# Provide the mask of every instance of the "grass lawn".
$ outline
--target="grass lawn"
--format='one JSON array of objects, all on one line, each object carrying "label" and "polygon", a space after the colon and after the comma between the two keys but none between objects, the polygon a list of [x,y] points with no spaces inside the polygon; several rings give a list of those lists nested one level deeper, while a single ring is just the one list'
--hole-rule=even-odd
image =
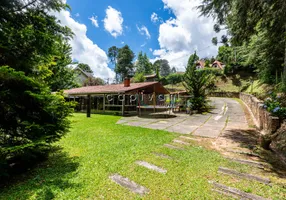
[{"label": "grass lawn", "polygon": [[[48,160],[19,178],[12,184],[0,190],[0,199],[72,199],[178,199],[230,199],[213,192],[207,180],[213,180],[236,187],[242,190],[275,199],[282,199],[285,190],[277,186],[266,186],[256,182],[238,179],[217,173],[218,167],[223,166],[239,170],[243,172],[250,172],[251,168],[246,166],[233,163],[226,160],[219,153],[206,149],[195,144],[185,147],[185,151],[166,149],[163,144],[169,143],[179,135],[168,132],[114,124],[121,117],[104,115],[92,115],[92,118],[86,118],[85,114],[75,114],[72,118],[72,127],[70,132],[56,144],[62,150],[53,152]],[[141,197],[114,183],[108,177],[115,173],[124,176],[149,189],[151,193]],[[168,170],[167,174],[160,174],[135,164],[136,160],[144,160]],[[175,158],[170,160],[155,156],[152,152],[162,153]]]}]

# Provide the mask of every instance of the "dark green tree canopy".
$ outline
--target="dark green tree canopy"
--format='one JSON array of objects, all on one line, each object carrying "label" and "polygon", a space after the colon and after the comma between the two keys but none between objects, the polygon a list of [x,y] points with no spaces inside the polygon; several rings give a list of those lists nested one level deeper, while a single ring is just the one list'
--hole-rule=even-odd
[{"label": "dark green tree canopy", "polygon": [[134,74],[134,69],[133,60],[135,56],[133,52],[129,47],[130,46],[126,45],[125,46],[119,49],[118,51],[117,60],[117,64],[115,70],[116,73],[120,75],[121,80],[122,82],[124,78],[130,76]]},{"label": "dark green tree canopy", "polygon": [[158,73],[161,77],[165,77],[169,75],[171,72],[171,68],[169,64],[168,60],[164,59],[160,59],[160,60],[155,61],[153,65],[153,69],[158,76]]},{"label": "dark green tree canopy", "polygon": [[120,49],[115,46],[113,46],[109,48],[108,51],[108,56],[110,63],[112,63],[114,67],[113,70],[114,68],[115,73],[116,73],[115,78],[116,84],[119,80],[118,73],[116,71],[117,60],[118,50]]},{"label": "dark green tree canopy", "polygon": [[143,73],[145,75],[151,74],[152,72],[152,64],[149,60],[149,59],[146,54],[145,52],[143,55],[142,51],[140,52],[139,52],[137,61],[135,66],[136,68],[136,73]]},{"label": "dark green tree canopy", "polygon": [[76,66],[78,67],[83,70],[83,71],[88,73],[93,74],[93,72],[90,66],[87,64],[86,64],[81,63]]},{"label": "dark green tree canopy", "polygon": [[72,32],[66,27],[61,26],[54,16],[51,16],[49,11],[58,11],[67,7],[61,0],[1,0],[0,6],[0,105],[0,177],[9,175],[11,166],[16,166],[21,163],[27,165],[32,163],[39,157],[43,157],[50,149],[50,143],[58,140],[68,131],[69,125],[69,121],[67,117],[73,112],[72,103],[66,102],[62,93],[51,93],[51,91],[56,91],[74,86],[74,74],[69,65],[73,62],[70,56],[71,50],[68,40],[72,37]]}]

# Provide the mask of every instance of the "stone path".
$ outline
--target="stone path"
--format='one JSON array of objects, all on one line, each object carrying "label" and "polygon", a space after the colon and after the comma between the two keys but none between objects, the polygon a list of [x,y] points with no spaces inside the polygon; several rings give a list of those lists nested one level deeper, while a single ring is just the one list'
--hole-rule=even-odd
[{"label": "stone path", "polygon": [[[213,106],[216,108],[211,111],[213,112],[203,115],[198,114],[194,115],[178,114],[176,118],[161,119],[134,117],[123,117],[116,123],[131,126],[137,126],[141,127],[168,131],[197,136],[197,138],[189,136],[180,136],[174,139],[171,144],[164,144],[163,146],[174,151],[176,150],[187,151],[187,147],[194,143],[200,142],[204,138],[211,138],[207,140],[218,141],[221,139],[219,138],[229,137],[233,135],[237,135],[237,131],[248,129],[248,124],[243,110],[240,104],[236,100],[225,98],[211,98]],[[212,190],[227,196],[243,199],[266,200],[263,197],[241,191],[237,189],[212,181],[210,181],[214,188]],[[116,183],[140,195],[148,194],[150,190],[128,179],[117,174],[110,176],[110,178]],[[219,167],[218,171],[223,175],[232,176],[257,181],[268,185],[271,181],[267,178],[256,176],[251,174],[241,173],[234,170],[222,167]],[[152,164],[145,161],[136,161],[135,164],[160,173],[166,174],[167,170]],[[232,161],[250,165],[260,168],[264,168],[266,166],[260,162],[230,157]],[[242,154],[246,156],[258,157],[258,155],[251,152],[233,150],[229,149],[225,151],[237,154]],[[153,155],[156,156],[171,160],[177,159],[161,153],[153,152]],[[186,145],[186,149],[181,147]]]},{"label": "stone path", "polygon": [[240,159],[235,158],[231,158],[225,157],[235,162],[236,162],[244,164],[250,165],[254,167],[261,168],[259,169],[264,169],[265,167],[264,163],[254,161],[250,160]]},{"label": "stone path", "polygon": [[233,176],[231,175],[237,176],[241,178],[249,179],[250,180],[254,180],[265,184],[269,184],[270,182],[269,178],[265,178],[249,174],[237,172],[237,171],[222,167],[219,167],[218,172],[230,175]]},{"label": "stone path", "polygon": [[213,181],[209,181],[209,183],[213,185],[217,190],[215,191],[220,192],[220,191],[224,194],[229,195],[233,197],[239,197],[241,199],[260,200],[267,200],[267,199],[260,196],[249,193],[244,192],[235,188],[226,186],[227,185],[220,184]]},{"label": "stone path", "polygon": [[149,163],[145,161],[136,161],[136,165],[137,164],[151,170],[157,171],[157,172],[165,174],[166,172],[167,174],[167,170],[161,168],[155,165]]},{"label": "stone path", "polygon": [[220,135],[222,131],[230,131],[237,128],[242,129],[248,128],[247,121],[243,110],[240,104],[235,100],[228,98],[211,98],[212,103],[215,108],[209,113],[204,115],[198,114],[191,115],[183,114],[176,114],[176,118],[163,118],[159,119],[153,118],[147,118],[135,116],[136,117],[123,117],[116,123],[131,126],[136,126],[153,129],[164,130],[171,132],[174,132],[182,134],[191,134],[195,136],[205,137],[212,138],[216,138]]},{"label": "stone path", "polygon": [[170,149],[183,150],[185,149],[179,147],[168,144],[164,144],[164,146]]},{"label": "stone path", "polygon": [[149,193],[149,189],[146,188],[130,180],[129,179],[122,176],[118,174],[113,174],[115,175],[110,175],[112,176],[108,177],[116,183],[130,190],[135,193],[140,194],[138,195],[143,195]]},{"label": "stone path", "polygon": [[171,159],[169,160],[173,159],[173,158],[167,155],[160,153],[158,153],[154,152],[153,154],[159,157],[167,159]]}]

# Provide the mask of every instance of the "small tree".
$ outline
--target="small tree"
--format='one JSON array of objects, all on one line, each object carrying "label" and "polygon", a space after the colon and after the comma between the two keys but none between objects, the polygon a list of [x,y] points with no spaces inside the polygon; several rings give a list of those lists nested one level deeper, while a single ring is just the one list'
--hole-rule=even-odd
[{"label": "small tree", "polygon": [[24,72],[18,72],[11,68],[3,66],[0,66],[0,97],[1,95],[0,114],[0,177],[9,175],[10,165],[17,167],[17,164],[26,166],[34,162],[39,158],[42,158],[46,155],[50,148],[50,144],[60,139],[68,130],[70,122],[67,117],[74,111],[71,107],[72,103],[66,102],[63,96],[59,94],[51,94],[50,89],[36,80],[32,78],[25,76]]},{"label": "small tree", "polygon": [[143,73],[135,73],[135,75],[132,80],[133,83],[137,83],[144,82],[146,80]]},{"label": "small tree", "polygon": [[192,106],[190,107],[194,110],[203,111],[208,109],[207,94],[208,91],[214,88],[214,75],[210,74],[203,70],[196,70],[196,65],[194,64],[188,68],[185,74],[183,84],[187,91],[192,97],[190,100]]}]

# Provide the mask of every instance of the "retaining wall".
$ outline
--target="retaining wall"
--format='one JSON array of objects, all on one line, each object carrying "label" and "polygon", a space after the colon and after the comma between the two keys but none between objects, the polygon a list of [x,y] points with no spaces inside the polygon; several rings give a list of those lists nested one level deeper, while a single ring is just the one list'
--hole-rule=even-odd
[{"label": "retaining wall", "polygon": [[239,92],[211,92],[213,93],[209,93],[208,96],[213,97],[220,97],[235,98],[239,98],[240,94]]},{"label": "retaining wall", "polygon": [[243,93],[240,93],[239,97],[248,107],[252,113],[253,114],[255,123],[258,129],[263,131],[265,134],[272,133],[276,132],[280,126],[280,121],[278,117],[271,116],[271,115],[267,110],[263,108],[263,102],[252,95]]}]

